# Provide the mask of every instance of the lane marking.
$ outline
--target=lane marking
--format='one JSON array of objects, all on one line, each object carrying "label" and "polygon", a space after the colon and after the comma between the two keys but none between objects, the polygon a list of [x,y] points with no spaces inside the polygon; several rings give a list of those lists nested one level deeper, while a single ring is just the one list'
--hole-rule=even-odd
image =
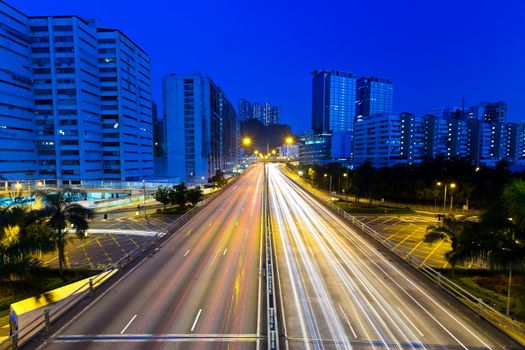
[{"label": "lane marking", "polygon": [[135,319],[137,316],[137,314],[135,314],[122,330],[120,333],[121,334],[123,334]]},{"label": "lane marking", "polygon": [[227,250],[227,248],[226,248],[223,253],[222,255],[224,256],[226,254]]},{"label": "lane marking", "polygon": [[185,252],[184,257],[186,257],[190,251],[189,248],[186,253]]},{"label": "lane marking", "polygon": [[342,305],[338,305],[348,325],[355,339],[356,338],[357,338],[356,332],[354,330],[346,314],[341,306]]},{"label": "lane marking", "polygon": [[199,310],[193,324],[191,330],[189,331],[193,332],[198,321],[202,311],[202,309],[199,309]]}]

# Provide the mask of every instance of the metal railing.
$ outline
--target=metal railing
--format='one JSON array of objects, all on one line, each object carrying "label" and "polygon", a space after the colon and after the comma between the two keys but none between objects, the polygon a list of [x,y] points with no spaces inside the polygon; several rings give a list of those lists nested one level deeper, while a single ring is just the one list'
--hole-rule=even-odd
[{"label": "metal railing", "polygon": [[[395,241],[386,238],[375,230],[331,202],[332,201],[321,200],[324,204],[372,238],[377,242],[396,255],[436,284],[441,288],[461,302],[469,308],[517,341],[521,344],[525,346],[525,329],[523,325],[519,323],[495,309],[480,298],[472,294],[433,268],[417,257],[412,255],[411,252],[398,245]],[[312,194],[314,198],[320,199],[318,195],[312,189],[300,182],[288,177],[292,181],[304,190]]]},{"label": "metal railing", "polygon": [[[100,285],[117,272],[136,260],[141,257],[153,247],[166,240],[176,232],[223,191],[217,191],[210,195],[189,211],[179,217],[165,229],[165,231],[162,235],[157,234],[151,239],[139,245],[119,260],[109,266],[102,272],[94,277],[71,293],[63,299],[70,298],[67,302],[57,306],[58,303],[52,305],[28,323],[23,330],[19,330],[10,335],[7,339],[0,341],[0,350],[4,350],[11,349],[15,350],[32,339],[36,336],[48,332],[50,326],[69,310],[83,300],[88,296],[92,296],[94,292],[96,281],[101,280]],[[238,177],[233,180],[222,189],[224,190],[233,184]]]},{"label": "metal railing", "polygon": [[266,291],[267,331],[267,348],[270,350],[278,350],[279,346],[278,309],[278,305],[276,301],[276,287],[274,275],[275,270],[272,243],[272,236],[271,223],[269,213],[268,184],[268,179],[265,166],[264,212],[264,227],[266,247],[265,252]]}]

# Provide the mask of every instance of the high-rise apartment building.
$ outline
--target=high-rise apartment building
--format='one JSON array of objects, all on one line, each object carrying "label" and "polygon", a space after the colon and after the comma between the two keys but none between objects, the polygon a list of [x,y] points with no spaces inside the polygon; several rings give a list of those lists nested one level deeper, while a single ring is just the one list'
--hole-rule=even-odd
[{"label": "high-rise apartment building", "polygon": [[[83,19],[76,16],[42,16],[28,17],[1,1],[2,15],[11,12],[2,28],[6,31],[2,39],[15,43],[6,46],[8,54],[2,55],[0,70],[18,66],[18,80],[25,76],[26,87],[11,84],[10,91],[0,97],[7,96],[13,102],[25,101],[24,115],[14,119],[8,115],[0,116],[0,125],[16,122],[17,134],[25,133],[24,141],[17,146],[21,150],[26,149],[26,155],[18,157],[6,157],[5,177],[10,179],[49,178],[70,181],[97,179],[120,180],[139,180],[153,175],[153,136],[150,66],[149,56],[120,31],[101,27],[97,21]],[[7,151],[12,143],[1,142],[0,153]],[[19,165],[21,159],[28,164],[33,164],[33,170],[24,170],[26,166]],[[18,173],[7,173],[12,167],[18,169]]]},{"label": "high-rise apartment building", "polygon": [[356,85],[356,116],[372,116],[378,114],[392,114],[393,88],[393,84],[391,80],[377,77],[362,77],[357,80]]},{"label": "high-rise apartment building", "polygon": [[253,117],[253,111],[251,102],[241,98],[238,103],[238,107],[239,119],[240,121],[244,121]]},{"label": "high-rise apartment building", "polygon": [[187,182],[206,182],[217,170],[230,171],[237,165],[239,145],[239,127],[235,110],[221,89],[209,78],[199,74],[189,75],[169,74],[164,77],[163,84],[163,107],[166,147],[164,169],[159,175]]},{"label": "high-rise apartment building", "polygon": [[280,123],[280,107],[278,106],[272,106],[271,111],[269,123],[269,125],[276,125]]},{"label": "high-rise apartment building", "polygon": [[502,101],[491,103],[485,104],[484,113],[484,121],[488,123],[505,123],[507,114],[507,104]]},{"label": "high-rise apartment building", "polygon": [[238,107],[239,117],[240,122],[253,118],[260,121],[266,126],[279,124],[280,116],[280,107],[275,106],[268,102],[265,102],[261,104],[257,103],[252,103],[245,99],[239,99]]},{"label": "high-rise apartment building", "polygon": [[18,10],[0,0],[0,179],[30,179],[35,178],[37,165],[35,135],[31,53],[31,39],[29,35],[29,18]]},{"label": "high-rise apartment building", "polygon": [[334,70],[332,71],[312,71],[312,128],[315,133],[346,132],[353,134],[355,114],[356,88],[356,77],[351,73]]}]

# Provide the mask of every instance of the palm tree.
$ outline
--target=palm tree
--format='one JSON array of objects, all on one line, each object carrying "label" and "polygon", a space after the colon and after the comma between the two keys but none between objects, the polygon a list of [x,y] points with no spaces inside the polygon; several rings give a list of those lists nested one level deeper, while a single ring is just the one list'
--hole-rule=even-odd
[{"label": "palm tree", "polygon": [[522,234],[525,230],[525,181],[519,180],[516,179],[505,186],[503,190],[503,202],[507,212],[509,216],[512,220],[517,226]]},{"label": "palm tree", "polygon": [[74,193],[68,192],[58,192],[54,193],[39,193],[45,203],[44,208],[33,211],[35,217],[41,219],[45,219],[47,223],[53,230],[53,239],[59,254],[59,266],[61,274],[65,263],[65,258],[64,249],[67,242],[67,235],[69,231],[68,227],[74,228],[76,235],[81,238],[85,237],[85,233],[89,226],[88,222],[93,216],[93,211],[73,202]]},{"label": "palm tree", "polygon": [[[467,221],[467,218],[456,218],[452,215],[443,217],[442,225],[434,225],[428,226],[423,240],[427,243],[434,243],[443,240],[450,240],[452,250],[445,255],[446,259],[451,263],[453,267],[461,260],[457,255],[459,251],[459,240],[463,229]],[[463,251],[462,254],[466,254]]]},{"label": "palm tree", "polygon": [[42,221],[32,215],[22,207],[15,206],[3,208],[0,212],[0,278],[15,272],[27,271],[40,266],[40,262],[33,256],[37,253],[52,251],[53,249],[50,239],[50,228]]}]

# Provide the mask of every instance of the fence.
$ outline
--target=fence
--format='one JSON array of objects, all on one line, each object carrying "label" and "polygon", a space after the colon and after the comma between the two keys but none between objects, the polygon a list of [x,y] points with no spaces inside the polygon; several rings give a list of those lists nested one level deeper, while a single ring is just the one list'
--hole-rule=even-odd
[{"label": "fence", "polygon": [[[525,346],[525,328],[520,324],[509,317],[504,315],[486,303],[480,298],[473,295],[449,279],[444,276],[438,271],[427,265],[417,257],[412,256],[410,252],[397,245],[394,241],[387,239],[372,228],[359,220],[354,216],[346,212],[334,204],[330,201],[323,201],[329,208],[333,210],[343,218],[351,223],[386,248],[398,256],[411,266],[416,269],[444,290],[453,296],[479,315],[484,318],[503,331],[520,343]],[[302,183],[289,177],[293,182],[317,198],[316,193]],[[392,249],[396,246],[396,250]]]}]

